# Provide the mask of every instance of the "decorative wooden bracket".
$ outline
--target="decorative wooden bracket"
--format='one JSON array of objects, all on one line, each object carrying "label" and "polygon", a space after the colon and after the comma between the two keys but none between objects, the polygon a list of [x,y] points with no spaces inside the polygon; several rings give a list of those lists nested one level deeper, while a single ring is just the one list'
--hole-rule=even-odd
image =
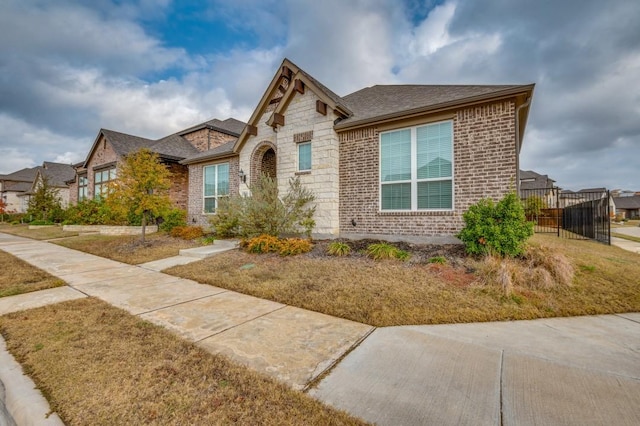
[{"label": "decorative wooden bracket", "polygon": [[247,134],[254,136],[257,136],[258,132],[257,126],[247,125]]},{"label": "decorative wooden bracket", "polygon": [[305,86],[303,82],[299,79],[296,79],[294,85],[295,90],[299,92],[300,94],[304,94],[305,90]]},{"label": "decorative wooden bracket", "polygon": [[328,114],[327,113],[327,104],[321,101],[322,100],[317,100],[316,103],[316,111],[321,114],[324,115]]}]

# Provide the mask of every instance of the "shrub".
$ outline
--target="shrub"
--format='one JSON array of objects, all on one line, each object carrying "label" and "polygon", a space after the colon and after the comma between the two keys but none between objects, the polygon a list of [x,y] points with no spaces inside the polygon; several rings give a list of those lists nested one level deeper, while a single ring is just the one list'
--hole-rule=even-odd
[{"label": "shrub", "polygon": [[86,199],[70,207],[65,212],[64,224],[93,225],[124,225],[128,224],[127,217],[108,208],[105,204],[103,199]]},{"label": "shrub", "polygon": [[428,263],[433,264],[445,264],[447,263],[447,259],[443,256],[436,256],[428,259]]},{"label": "shrub", "polygon": [[172,237],[180,238],[186,240],[191,240],[202,237],[205,234],[202,228],[198,226],[176,226],[169,232]]},{"label": "shrub", "polygon": [[249,238],[265,234],[277,237],[289,234],[298,234],[303,233],[309,237],[315,225],[313,218],[315,207],[310,204],[316,199],[312,192],[303,186],[298,177],[289,180],[289,188],[286,194],[280,199],[277,180],[263,174],[255,184],[251,185],[251,196],[236,196],[221,200],[216,210],[216,214],[209,220],[219,237],[238,236]]},{"label": "shrub", "polygon": [[465,243],[466,251],[470,254],[494,254],[502,257],[506,256],[513,257],[523,253],[526,240],[533,234],[533,223],[526,221],[523,207],[515,193],[511,192],[496,204],[490,199],[482,199],[477,204],[470,206],[469,210],[463,214],[465,226],[457,236]]},{"label": "shrub", "polygon": [[174,208],[169,210],[162,215],[162,220],[159,229],[165,232],[169,232],[175,228],[175,227],[182,226],[182,227],[186,226],[186,211],[178,208]]},{"label": "shrub", "polygon": [[403,250],[401,250],[390,244],[382,242],[383,243],[375,243],[368,246],[366,250],[366,254],[370,257],[375,260],[388,259],[395,259],[404,261],[411,257],[409,253]]},{"label": "shrub", "polygon": [[201,239],[202,245],[210,245],[214,244],[215,240],[215,236],[211,234],[207,235],[206,235]]},{"label": "shrub", "polygon": [[351,253],[351,249],[349,245],[343,242],[334,241],[329,244],[327,250],[328,254],[334,256],[346,256]]},{"label": "shrub", "polygon": [[262,254],[263,253],[278,253],[282,256],[295,255],[309,252],[312,248],[312,242],[306,239],[292,238],[280,239],[270,235],[265,234],[243,241],[241,245],[246,252]]}]

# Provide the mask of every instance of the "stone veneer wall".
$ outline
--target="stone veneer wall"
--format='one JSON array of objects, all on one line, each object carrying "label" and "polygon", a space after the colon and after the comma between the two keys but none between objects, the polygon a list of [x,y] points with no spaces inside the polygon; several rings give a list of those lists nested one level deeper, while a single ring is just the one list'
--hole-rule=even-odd
[{"label": "stone veneer wall", "polygon": [[[340,234],[364,234],[452,236],[463,227],[462,213],[472,204],[484,197],[498,199],[514,188],[516,174],[515,126],[515,104],[511,100],[458,110],[453,118],[454,156],[454,210],[449,212],[431,212],[425,211],[401,213],[384,213],[379,211],[379,145],[378,128],[372,127],[340,133]],[[427,116],[424,123],[430,122]]]},{"label": "stone veneer wall", "polygon": [[212,149],[230,141],[237,140],[237,137],[226,134],[212,129],[205,128],[183,135],[183,137],[192,144],[195,148],[201,152]]},{"label": "stone veneer wall", "polygon": [[203,213],[203,168],[206,166],[225,163],[229,163],[230,194],[238,194],[239,179],[238,175],[239,171],[238,162],[238,156],[234,157],[197,164],[192,164],[188,166],[188,178],[189,182],[188,187],[188,212],[187,221],[189,225],[198,225],[206,228],[210,228],[209,219],[211,215]]},{"label": "stone veneer wall", "polygon": [[[319,98],[308,86],[303,94],[296,93],[284,112],[285,126],[279,126],[276,132],[265,123],[272,113],[268,109],[258,121],[258,135],[250,137],[245,143],[240,153],[240,167],[244,172],[253,173],[256,168],[252,161],[252,154],[257,146],[263,142],[271,142],[276,148],[276,165],[279,188],[283,192],[287,190],[289,179],[300,175],[301,182],[315,193],[317,207],[315,216],[316,226],[313,233],[338,235],[339,229],[338,204],[339,183],[338,178],[338,161],[339,157],[338,138],[333,128],[333,120],[337,117],[330,112],[326,116],[316,112],[316,102]],[[297,145],[294,141],[294,135],[310,131],[314,134],[311,140],[312,154],[312,169],[307,172],[297,172]],[[243,184],[239,186],[241,192],[248,192],[248,187]],[[247,182],[251,182],[254,177],[248,175]]]}]

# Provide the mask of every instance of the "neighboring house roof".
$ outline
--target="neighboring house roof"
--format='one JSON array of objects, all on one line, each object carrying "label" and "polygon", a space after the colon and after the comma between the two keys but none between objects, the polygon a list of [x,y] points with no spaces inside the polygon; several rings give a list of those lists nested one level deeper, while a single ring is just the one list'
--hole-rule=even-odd
[{"label": "neighboring house roof", "polygon": [[555,180],[548,177],[548,175],[543,175],[531,170],[520,170],[520,189],[524,190],[545,189],[554,187]]},{"label": "neighboring house roof", "polygon": [[161,157],[174,160],[181,160],[191,156],[199,152],[198,150],[185,139],[177,134],[173,134],[153,142],[148,148],[152,151],[158,153]]},{"label": "neighboring house roof", "polygon": [[510,96],[525,91],[533,90],[534,85],[377,85],[359,90],[342,98],[349,108],[353,111],[353,115],[339,122],[335,127],[338,129],[395,118],[414,113],[420,113],[435,109],[445,108],[468,102],[503,96]]},{"label": "neighboring house roof", "polygon": [[235,136],[239,136],[247,124],[239,120],[233,118],[229,118],[225,120],[220,120],[215,118],[208,121],[188,128],[184,130],[177,133],[180,136],[194,132],[201,129],[208,128],[219,131],[223,133],[229,134]]},{"label": "neighboring house roof", "polygon": [[617,209],[640,209],[640,196],[636,195],[637,196],[615,197],[614,196],[613,201]]},{"label": "neighboring house roof", "polygon": [[234,146],[237,141],[230,141],[210,150],[200,152],[181,161],[181,164],[190,164],[212,159],[227,157],[231,155],[235,155],[234,150]]},{"label": "neighboring house roof", "polygon": [[48,162],[44,162],[42,167],[38,168],[38,172],[49,179],[49,184],[55,187],[67,187],[67,182],[73,179],[76,173],[74,167],[68,164]]},{"label": "neighboring house roof", "polygon": [[25,168],[15,172],[8,174],[4,175],[0,175],[0,180],[6,181],[29,182],[33,182],[37,173],[38,167],[32,168]]},{"label": "neighboring house roof", "polygon": [[598,192],[605,192],[608,190],[605,188],[585,188],[587,189],[582,189],[577,192],[581,193]]},{"label": "neighboring house roof", "polygon": [[20,192],[26,192],[30,190],[32,185],[32,182],[25,182],[21,181],[19,182],[13,182],[10,184],[6,186],[5,191]]}]

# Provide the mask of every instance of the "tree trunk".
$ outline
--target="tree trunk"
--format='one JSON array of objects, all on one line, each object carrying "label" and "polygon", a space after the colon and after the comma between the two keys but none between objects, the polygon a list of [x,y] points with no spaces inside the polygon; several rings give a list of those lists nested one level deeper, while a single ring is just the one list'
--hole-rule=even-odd
[{"label": "tree trunk", "polygon": [[146,223],[146,212],[143,212],[142,217],[142,223],[141,221],[142,229],[142,234],[141,232],[142,242],[144,245],[145,241]]}]

